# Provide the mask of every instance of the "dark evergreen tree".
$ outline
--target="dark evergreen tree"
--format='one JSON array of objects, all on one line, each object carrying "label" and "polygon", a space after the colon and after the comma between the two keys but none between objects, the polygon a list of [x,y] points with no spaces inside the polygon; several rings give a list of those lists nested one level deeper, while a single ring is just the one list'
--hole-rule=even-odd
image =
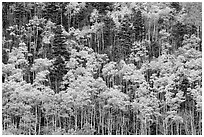
[{"label": "dark evergreen tree", "polygon": [[68,48],[66,42],[66,38],[63,32],[64,32],[64,27],[61,25],[57,25],[55,32],[55,34],[53,44],[53,48],[52,46],[53,52],[53,57],[58,57],[59,55],[64,57],[66,61],[67,60],[69,59],[69,55]]},{"label": "dark evergreen tree", "polygon": [[177,12],[181,11],[182,7],[179,2],[171,2],[170,5],[170,7],[174,8]]},{"label": "dark evergreen tree", "polygon": [[176,24],[172,26],[172,30],[171,35],[174,40],[175,40],[177,47],[181,47],[182,46],[182,42],[184,39],[183,40],[185,34],[186,35],[191,35],[195,34],[196,36],[196,30],[197,30],[196,26],[188,24],[184,24],[179,22],[177,23]]},{"label": "dark evergreen tree", "polygon": [[66,63],[64,62],[69,60],[69,56],[70,54],[66,46],[67,46],[66,42],[66,38],[64,34],[63,33],[64,29],[62,25],[57,25],[55,32],[55,34],[53,44],[53,48],[52,46],[53,51],[53,55],[54,61],[51,71],[51,79],[53,83],[54,81],[54,88],[56,92],[59,92],[59,85],[62,80],[63,75],[66,74],[65,64]]},{"label": "dark evergreen tree", "polygon": [[28,22],[25,22],[25,17],[27,13],[26,4],[22,2],[18,2],[20,3],[16,3],[14,9],[15,18],[15,22],[18,26],[19,25],[20,28],[21,26],[26,24]]},{"label": "dark evergreen tree", "polygon": [[144,39],[145,37],[145,32],[144,19],[143,19],[141,10],[135,11],[137,10],[133,9],[133,24],[134,28],[135,38],[136,41],[140,41]]},{"label": "dark evergreen tree", "polygon": [[131,52],[132,42],[133,42],[131,36],[132,30],[132,26],[130,21],[130,17],[128,15],[124,15],[126,16],[122,19],[121,23],[121,27],[117,35],[118,42],[117,43],[114,48],[115,56],[116,61],[118,61],[118,60],[126,58]]},{"label": "dark evergreen tree", "polygon": [[60,20],[61,14],[60,15],[61,11],[60,7],[57,2],[48,2],[44,4],[46,5],[45,6],[43,10],[43,16],[45,19],[49,19],[53,22],[59,24],[61,24],[61,18]]},{"label": "dark evergreen tree", "polygon": [[13,12],[11,8],[10,8],[12,4],[13,6],[13,3],[11,2],[3,2],[2,5],[2,29],[4,33],[3,34],[7,33],[5,32],[5,28],[7,28],[11,25],[13,24],[10,24],[14,22],[9,21],[8,17],[11,12]]},{"label": "dark evergreen tree", "polygon": [[110,18],[106,16],[106,17],[103,18],[103,21],[105,25],[104,26],[103,30],[104,42],[104,46],[106,47],[103,47],[107,50],[104,52],[108,54],[107,55],[111,58],[112,58],[112,50],[113,50],[112,48],[114,44],[114,32],[116,28],[115,27],[114,21]]},{"label": "dark evergreen tree", "polygon": [[55,23],[63,25],[66,31],[68,31],[68,23],[67,22],[68,18],[65,14],[66,10],[66,5],[67,7],[68,2],[59,2],[58,18],[58,22]]},{"label": "dark evergreen tree", "polygon": [[66,65],[65,62],[64,58],[60,55],[59,55],[55,58],[52,68],[51,66],[51,71],[50,76],[52,85],[51,87],[56,91],[54,92],[59,93],[60,87],[60,82],[61,82],[63,77],[66,73],[67,72],[65,68]]},{"label": "dark evergreen tree", "polygon": [[2,62],[5,64],[7,64],[9,57],[9,56],[5,48],[2,48]]},{"label": "dark evergreen tree", "polygon": [[104,14],[108,11],[112,11],[113,9],[113,2],[88,2],[85,4],[90,5],[98,10],[100,14]]}]

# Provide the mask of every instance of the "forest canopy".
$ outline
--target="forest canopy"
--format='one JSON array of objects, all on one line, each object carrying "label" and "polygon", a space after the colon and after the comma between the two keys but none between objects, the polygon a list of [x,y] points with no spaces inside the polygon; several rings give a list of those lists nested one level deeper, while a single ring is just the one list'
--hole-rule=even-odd
[{"label": "forest canopy", "polygon": [[2,2],[2,128],[3,134],[22,135],[202,135],[202,3],[190,2],[110,2]]}]

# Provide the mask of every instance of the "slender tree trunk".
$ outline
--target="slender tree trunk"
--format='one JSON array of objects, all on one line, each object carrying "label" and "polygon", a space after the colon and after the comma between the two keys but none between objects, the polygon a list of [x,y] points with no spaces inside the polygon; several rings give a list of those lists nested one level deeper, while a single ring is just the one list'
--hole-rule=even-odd
[{"label": "slender tree trunk", "polygon": [[111,134],[109,135],[112,135],[112,120],[113,122],[112,117],[112,109],[110,109],[110,132]]},{"label": "slender tree trunk", "polygon": [[31,135],[31,125],[29,121],[29,126],[30,124],[29,129],[29,135]]},{"label": "slender tree trunk", "polygon": [[103,52],[105,48],[104,45],[104,33],[103,35],[104,31],[103,33],[103,27],[102,29],[102,52]]},{"label": "slender tree trunk", "polygon": [[81,107],[81,128],[83,128],[83,107]]},{"label": "slender tree trunk", "polygon": [[158,124],[159,126],[158,116],[156,116],[156,136],[158,133]]},{"label": "slender tree trunk", "polygon": [[100,125],[101,120],[101,116],[100,107],[100,101],[99,103],[99,116],[98,129],[98,133],[100,133],[100,127],[101,123]]},{"label": "slender tree trunk", "polygon": [[76,111],[75,114],[75,130],[77,130],[77,111],[75,110]]},{"label": "slender tree trunk", "polygon": [[176,128],[177,132],[177,135],[179,135],[179,125],[181,125],[177,122],[176,121],[176,126],[177,130]]},{"label": "slender tree trunk", "polygon": [[91,106],[90,118],[90,122],[91,130],[93,128],[92,126],[93,122],[92,124],[93,121],[92,118],[93,112],[93,108]]},{"label": "slender tree trunk", "polygon": [[104,110],[102,106],[102,118],[101,116],[102,120],[102,135],[106,135],[104,133]]},{"label": "slender tree trunk", "polygon": [[95,129],[96,125],[95,122],[96,120],[95,116],[96,114],[96,109],[95,108],[96,106],[94,104],[93,110],[94,108],[93,113],[93,125]]},{"label": "slender tree trunk", "polygon": [[164,134],[165,136],[166,134],[166,125],[164,120],[163,122]]},{"label": "slender tree trunk", "polygon": [[41,115],[39,110],[39,122],[38,129],[39,127],[38,131],[39,135],[41,131]]},{"label": "slender tree trunk", "polygon": [[45,116],[47,129],[49,129],[48,123],[49,121],[49,117],[47,115]]},{"label": "slender tree trunk", "polygon": [[58,86],[57,81],[58,81],[56,77],[55,79],[55,90],[57,94],[58,92]]},{"label": "slender tree trunk", "polygon": [[37,105],[35,108],[35,118],[36,116],[35,123],[35,135],[37,135],[37,126],[38,118],[37,114],[38,116],[37,111]]},{"label": "slender tree trunk", "polygon": [[124,115],[122,111],[122,131],[121,131],[123,136],[124,133],[124,129],[125,125]]},{"label": "slender tree trunk", "polygon": [[148,32],[149,36],[147,37],[149,37],[149,41],[151,41],[150,37],[151,27],[150,21],[149,20],[149,25]]},{"label": "slender tree trunk", "polygon": [[53,118],[53,122],[54,132],[56,128],[55,127],[55,115],[54,113],[52,120]]},{"label": "slender tree trunk", "polygon": [[192,135],[196,135],[194,128],[194,118],[192,112],[190,110],[191,123],[191,131]]}]

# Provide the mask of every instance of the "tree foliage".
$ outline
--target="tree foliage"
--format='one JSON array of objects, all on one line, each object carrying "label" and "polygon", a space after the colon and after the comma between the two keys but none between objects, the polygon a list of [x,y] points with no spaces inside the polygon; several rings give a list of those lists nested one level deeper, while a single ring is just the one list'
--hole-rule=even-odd
[{"label": "tree foliage", "polygon": [[133,2],[21,2],[3,2],[2,7],[3,28],[2,33],[2,126],[3,134],[10,135],[202,135],[202,48],[201,3],[162,2],[164,3],[153,2],[149,3]]}]

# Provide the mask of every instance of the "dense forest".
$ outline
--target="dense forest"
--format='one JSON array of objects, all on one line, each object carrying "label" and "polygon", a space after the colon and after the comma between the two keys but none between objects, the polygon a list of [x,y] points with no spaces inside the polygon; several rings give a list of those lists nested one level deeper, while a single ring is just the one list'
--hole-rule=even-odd
[{"label": "dense forest", "polygon": [[2,130],[3,134],[24,135],[202,135],[202,130],[202,8],[202,3],[160,2],[2,2]]}]

